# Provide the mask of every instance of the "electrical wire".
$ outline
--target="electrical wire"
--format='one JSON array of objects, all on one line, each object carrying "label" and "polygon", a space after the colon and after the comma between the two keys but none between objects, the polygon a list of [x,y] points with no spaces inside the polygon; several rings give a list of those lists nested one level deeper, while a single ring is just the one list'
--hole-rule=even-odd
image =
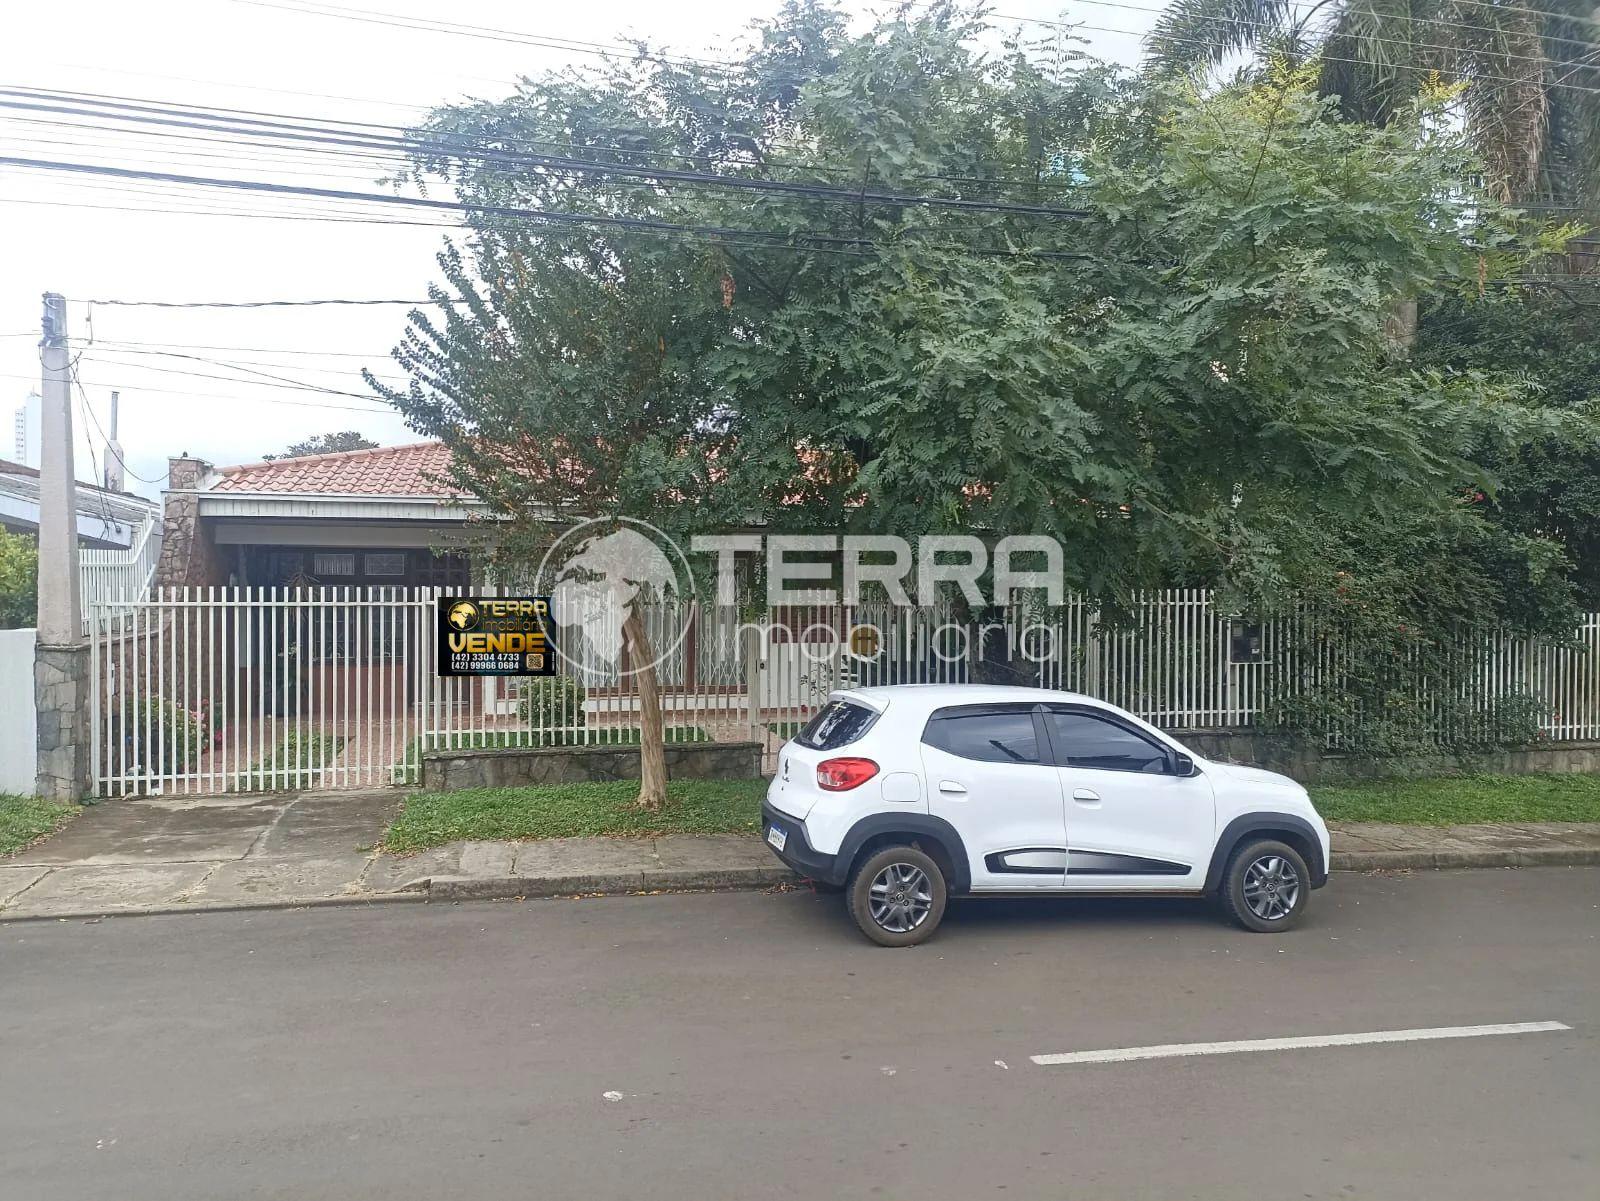
[{"label": "electrical wire", "polygon": [[[80,407],[86,418],[100,434],[106,452],[115,457],[124,472],[141,482],[155,486],[163,485],[170,477],[170,471],[154,479],[145,477],[134,471],[127,465],[125,457],[112,449],[112,443],[94,414],[92,405],[88,403],[86,391],[78,372],[78,362],[85,352],[81,351],[69,364],[69,374],[72,382],[77,390]],[[93,451],[92,440],[89,448]]]},{"label": "electrical wire", "polygon": [[[712,239],[726,238],[774,247],[803,250],[831,247],[877,247],[879,243],[865,238],[804,232],[784,233],[693,223],[678,223],[658,219],[483,204],[418,197],[161,172],[52,160],[0,156],[0,164],[26,169],[95,175],[121,179],[156,180],[181,185],[367,202],[499,217],[524,218],[554,225],[591,226],[659,233],[689,234]],[[922,248],[1004,257],[1051,258],[1084,258],[1082,253],[984,248],[927,243]]]},{"label": "electrical wire", "polygon": [[520,45],[527,45],[616,58],[641,59],[679,67],[698,67],[723,72],[733,69],[737,64],[725,61],[651,52],[640,47],[596,42],[457,23],[329,4],[293,5],[273,0],[229,0],[236,4],[265,9],[274,9],[306,16],[315,16]]},{"label": "electrical wire", "polygon": [[[282,114],[213,117],[213,110],[113,99],[70,101],[81,106],[110,110],[114,120],[207,129],[256,137],[275,137],[294,141],[385,150],[402,156],[433,153],[445,157],[475,159],[568,172],[778,193],[857,204],[884,204],[940,207],[1033,216],[1082,217],[1084,210],[996,201],[830,187],[797,182],[597,162],[579,158],[461,146],[455,143],[409,136],[345,134],[330,126],[306,124],[306,119]],[[104,115],[72,108],[13,100],[0,102],[4,107],[92,116]],[[0,87],[0,96],[54,98],[50,92]]]}]

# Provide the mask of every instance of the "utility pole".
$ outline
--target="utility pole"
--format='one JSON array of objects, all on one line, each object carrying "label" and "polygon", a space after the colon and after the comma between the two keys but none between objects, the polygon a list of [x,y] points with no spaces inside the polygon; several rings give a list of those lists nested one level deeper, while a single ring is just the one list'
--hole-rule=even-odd
[{"label": "utility pole", "polygon": [[73,456],[69,354],[64,297],[49,292],[44,296],[43,335],[40,345],[42,383],[38,555],[38,624],[35,664],[35,696],[38,718],[36,791],[45,798],[80,801],[88,791],[90,752],[88,732],[88,652],[81,623],[78,564],[76,484]]}]

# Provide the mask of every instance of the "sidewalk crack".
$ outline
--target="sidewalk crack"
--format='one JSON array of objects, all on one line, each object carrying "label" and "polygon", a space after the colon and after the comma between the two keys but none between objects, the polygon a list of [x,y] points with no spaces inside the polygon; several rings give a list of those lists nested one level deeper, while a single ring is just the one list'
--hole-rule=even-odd
[{"label": "sidewalk crack", "polygon": [[270,823],[265,827],[240,858],[241,861],[249,859],[255,855],[257,851],[274,830],[281,824],[288,812],[304,798],[298,797],[293,800],[287,802]]},{"label": "sidewalk crack", "polygon": [[14,906],[18,900],[34,887],[54,873],[56,868],[52,866],[46,868],[40,876],[8,899],[0,909],[5,909]]}]

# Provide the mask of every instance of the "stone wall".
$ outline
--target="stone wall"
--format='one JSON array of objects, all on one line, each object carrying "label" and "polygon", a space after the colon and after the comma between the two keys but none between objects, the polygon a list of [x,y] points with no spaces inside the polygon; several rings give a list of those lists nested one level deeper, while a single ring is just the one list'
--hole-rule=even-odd
[{"label": "stone wall", "polygon": [[169,486],[164,494],[162,544],[153,582],[155,588],[226,585],[228,576],[209,530],[199,518],[197,490],[212,470],[211,464],[194,457],[169,458]]},{"label": "stone wall", "polygon": [[[508,748],[427,752],[422,755],[421,784],[424,789],[446,791],[474,788],[639,779],[641,754],[636,746],[594,746],[556,748]],[[762,747],[756,741],[668,745],[665,750],[669,779],[750,779],[760,776]]]},{"label": "stone wall", "polygon": [[1172,737],[1208,759],[1259,766],[1291,776],[1302,783],[1327,783],[1350,780],[1476,773],[1511,774],[1600,772],[1600,743],[1579,741],[1546,743],[1526,748],[1471,756],[1443,756],[1410,760],[1365,760],[1329,753],[1285,737],[1243,730],[1170,731]]},{"label": "stone wall", "polygon": [[81,801],[89,792],[91,755],[89,725],[90,684],[89,679],[89,649],[85,646],[49,646],[38,644],[35,651],[34,690],[37,713],[37,765],[36,790],[39,796],[54,800]]}]

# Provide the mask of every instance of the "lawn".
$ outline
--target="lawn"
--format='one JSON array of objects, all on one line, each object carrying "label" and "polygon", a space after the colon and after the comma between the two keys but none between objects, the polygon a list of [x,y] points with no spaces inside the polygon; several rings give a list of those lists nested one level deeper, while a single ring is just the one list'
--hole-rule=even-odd
[{"label": "lawn", "polygon": [[766,791],[766,780],[681,780],[668,783],[668,806],[655,814],[636,808],[637,782],[620,781],[411,794],[383,839],[385,850],[405,853],[458,840],[534,839],[594,835],[643,836],[670,834],[755,833],[760,829],[760,802]]},{"label": "lawn", "polygon": [[1563,774],[1547,775],[1435,777],[1409,781],[1386,781],[1338,786],[1314,786],[1309,789],[1314,804],[1325,819],[1423,825],[1543,821],[1600,822],[1600,775]]},{"label": "lawn", "polygon": [[13,854],[59,829],[81,812],[81,806],[67,802],[57,802],[11,794],[0,794],[0,856]]},{"label": "lawn", "polygon": [[[384,839],[385,850],[407,853],[458,840],[532,839],[594,835],[643,836],[682,833],[757,833],[760,827],[759,808],[766,786],[765,780],[731,781],[671,781],[668,806],[656,814],[636,809],[637,783],[624,781],[411,794]],[[1446,777],[1314,787],[1309,791],[1320,813],[1330,820],[1432,825],[1522,821],[1600,821],[1600,776],[1588,775]]]}]

